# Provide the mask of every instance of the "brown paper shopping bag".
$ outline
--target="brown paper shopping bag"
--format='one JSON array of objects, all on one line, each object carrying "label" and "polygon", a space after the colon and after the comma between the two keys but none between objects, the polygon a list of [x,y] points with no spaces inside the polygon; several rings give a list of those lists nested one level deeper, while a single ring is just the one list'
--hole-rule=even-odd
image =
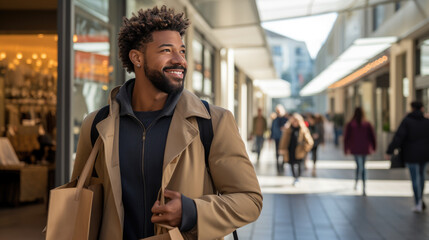
[{"label": "brown paper shopping bag", "polygon": [[97,179],[88,177],[92,172],[96,156],[99,150],[102,140],[98,138],[84,167],[78,179],[50,191],[50,196],[46,234],[46,240],[93,240],[97,239],[101,221],[103,198],[102,186],[101,182],[97,182]]},{"label": "brown paper shopping bag", "polygon": [[161,226],[170,230],[166,233],[161,234],[146,238],[143,239],[145,240],[184,240],[178,228],[176,227],[171,227],[163,225]]}]

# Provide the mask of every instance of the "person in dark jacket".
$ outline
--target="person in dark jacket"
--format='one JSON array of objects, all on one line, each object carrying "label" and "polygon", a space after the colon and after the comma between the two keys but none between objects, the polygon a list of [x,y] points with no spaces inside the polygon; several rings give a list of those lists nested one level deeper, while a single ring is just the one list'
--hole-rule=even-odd
[{"label": "person in dark jacket", "polygon": [[276,107],[276,113],[277,117],[273,120],[271,127],[271,137],[269,137],[275,141],[276,155],[276,161],[277,171],[278,173],[283,172],[284,168],[284,161],[279,162],[279,155],[280,157],[279,150],[279,143],[282,135],[282,131],[284,128],[284,126],[288,120],[286,116],[286,112],[284,108],[280,103]]},{"label": "person in dark jacket", "polygon": [[355,190],[357,186],[360,173],[362,177],[363,189],[363,196],[366,196],[366,173],[365,164],[366,156],[376,151],[376,141],[374,131],[372,126],[365,118],[364,113],[361,107],[357,107],[351,120],[346,126],[344,137],[344,154],[353,154],[357,165],[355,179]]},{"label": "person in dark jacket", "polygon": [[257,153],[257,161],[256,165],[259,165],[260,156],[264,141],[264,134],[267,129],[267,123],[266,119],[262,114],[262,109],[258,107],[257,117],[256,115],[253,119],[252,139],[254,135],[255,137],[254,143],[255,145],[252,150],[253,151]]},{"label": "person in dark jacket", "polygon": [[386,154],[391,155],[395,149],[401,149],[401,156],[404,160],[409,170],[411,177],[415,203],[414,212],[421,212],[426,208],[423,197],[425,178],[425,168],[429,158],[429,119],[425,118],[423,114],[423,103],[416,101],[411,103],[412,111],[403,119],[398,128],[392,141],[388,147]]},{"label": "person in dark jacket", "polygon": [[308,118],[309,122],[309,129],[311,134],[314,141],[314,144],[312,149],[311,149],[313,164],[312,176],[316,176],[316,167],[317,155],[317,151],[319,144],[323,144],[324,142],[324,130],[323,119],[321,115],[319,114],[314,114],[316,115],[311,114]]}]

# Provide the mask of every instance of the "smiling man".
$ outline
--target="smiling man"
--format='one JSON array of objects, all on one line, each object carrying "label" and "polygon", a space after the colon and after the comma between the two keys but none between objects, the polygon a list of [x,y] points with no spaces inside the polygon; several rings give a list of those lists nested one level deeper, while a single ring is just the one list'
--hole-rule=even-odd
[{"label": "smiling man", "polygon": [[[248,157],[233,116],[229,111],[212,105],[207,108],[199,98],[184,88],[187,65],[185,57],[186,51],[182,38],[189,24],[183,13],[175,14],[174,10],[164,7],[139,11],[129,19],[125,18],[118,39],[121,60],[126,71],[135,73],[135,79],[130,79],[123,85],[112,90],[108,106],[87,116],[83,123],[72,178],[78,177],[92,148],[94,130],[97,131],[103,142],[103,147],[98,154],[93,175],[103,182],[104,192],[104,204],[99,239],[139,239],[167,232],[165,225],[178,228],[185,239],[218,239],[232,232],[237,228],[256,220],[262,208],[262,195],[253,167]],[[206,166],[204,145],[201,139],[199,125],[200,119],[210,119],[214,131],[208,159],[211,177]],[[106,115],[100,114],[104,108]]]}]

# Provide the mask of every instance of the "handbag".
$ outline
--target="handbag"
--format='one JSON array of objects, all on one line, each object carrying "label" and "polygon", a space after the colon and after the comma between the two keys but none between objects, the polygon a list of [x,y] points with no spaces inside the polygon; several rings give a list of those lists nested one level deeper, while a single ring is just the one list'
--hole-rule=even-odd
[{"label": "handbag", "polygon": [[96,178],[89,177],[92,172],[96,156],[99,150],[101,143],[101,138],[98,138],[82,171],[78,179],[56,188],[50,191],[50,196],[48,212],[48,217],[46,229],[46,240],[86,240],[84,239],[93,240],[97,239],[101,223],[103,204],[103,193],[102,184],[100,180]]},{"label": "handbag", "polygon": [[392,155],[390,161],[391,159],[391,165],[390,167],[391,169],[396,168],[404,168],[405,166],[404,160],[403,160],[402,156],[401,152],[402,153],[400,149],[395,149]]},{"label": "handbag", "polygon": [[256,139],[257,138],[255,138],[252,143],[252,145],[251,152],[256,153],[258,152],[258,145]]}]

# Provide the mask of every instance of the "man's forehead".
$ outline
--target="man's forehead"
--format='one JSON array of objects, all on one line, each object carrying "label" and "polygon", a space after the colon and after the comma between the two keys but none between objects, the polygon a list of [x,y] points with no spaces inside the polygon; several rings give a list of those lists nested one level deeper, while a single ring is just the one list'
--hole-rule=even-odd
[{"label": "man's forehead", "polygon": [[153,39],[152,43],[159,45],[164,44],[171,44],[178,45],[176,44],[184,45],[183,42],[183,40],[179,33],[180,32],[175,31],[167,30],[165,31],[156,31],[152,33],[152,39]]}]

